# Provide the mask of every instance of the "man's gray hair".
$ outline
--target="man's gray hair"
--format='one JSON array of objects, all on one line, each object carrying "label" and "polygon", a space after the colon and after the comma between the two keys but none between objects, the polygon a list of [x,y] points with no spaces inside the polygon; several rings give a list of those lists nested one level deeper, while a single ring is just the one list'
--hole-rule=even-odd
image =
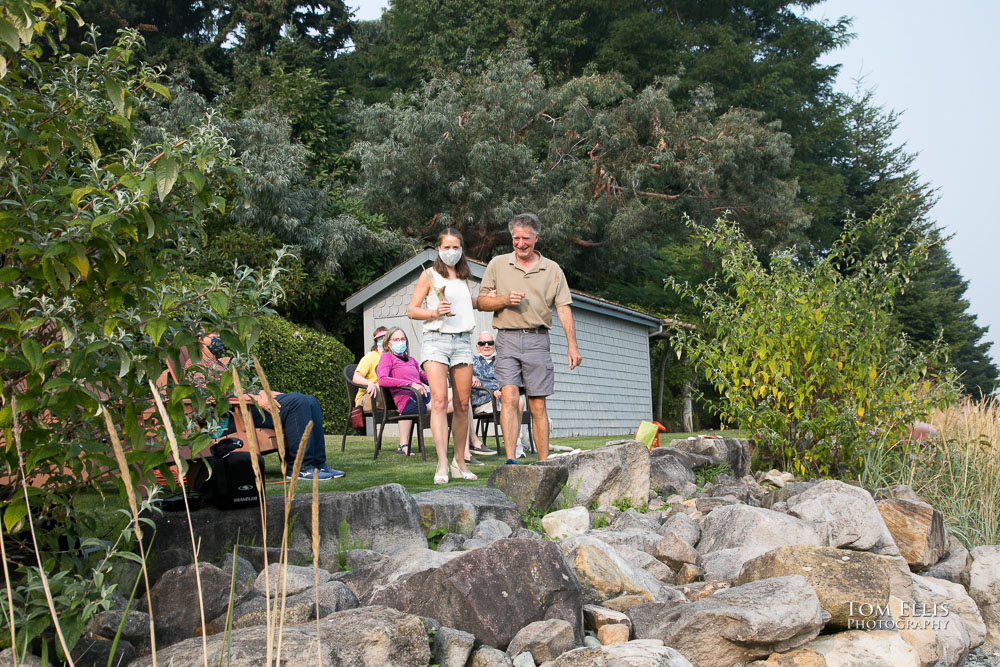
[{"label": "man's gray hair", "polygon": [[509,232],[512,234],[515,227],[529,228],[533,231],[535,236],[539,236],[541,229],[541,225],[537,216],[533,213],[523,213],[514,216],[509,222],[508,227]]}]

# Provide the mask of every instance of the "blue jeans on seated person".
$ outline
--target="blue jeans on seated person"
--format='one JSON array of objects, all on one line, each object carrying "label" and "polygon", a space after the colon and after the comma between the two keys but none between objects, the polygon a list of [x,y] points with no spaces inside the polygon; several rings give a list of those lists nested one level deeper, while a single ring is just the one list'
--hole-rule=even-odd
[{"label": "blue jeans on seated person", "polygon": [[[306,471],[324,466],[326,461],[325,442],[321,410],[316,397],[295,392],[280,394],[274,398],[279,406],[279,414],[286,443],[286,475],[291,474],[298,447],[308,423],[312,420],[313,426],[308,439],[302,461],[301,470]],[[274,423],[270,412],[252,408],[251,412],[255,428],[274,428]]]},{"label": "blue jeans on seated person", "polygon": [[[415,396],[410,395],[403,407],[403,408],[400,414],[405,415],[416,415],[418,412],[416,400]],[[429,412],[429,405],[430,395],[426,392],[421,392],[424,398],[423,403],[425,414]]]}]

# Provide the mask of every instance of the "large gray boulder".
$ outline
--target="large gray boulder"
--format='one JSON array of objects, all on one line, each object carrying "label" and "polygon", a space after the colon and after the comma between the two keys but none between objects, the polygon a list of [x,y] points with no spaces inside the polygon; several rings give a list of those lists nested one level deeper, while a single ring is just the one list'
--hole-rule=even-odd
[{"label": "large gray boulder", "polygon": [[822,607],[830,616],[827,627],[849,629],[863,628],[862,622],[877,619],[877,609],[886,609],[889,599],[889,580],[886,563],[875,554],[823,547],[795,545],[774,549],[745,563],[736,582],[741,585],[754,581],[781,576],[802,575],[816,593]]},{"label": "large gray boulder", "polygon": [[412,574],[380,589],[373,594],[372,602],[436,619],[444,625],[472,633],[481,643],[504,649],[523,626],[536,620],[563,619],[573,626],[577,643],[582,642],[582,598],[580,585],[574,572],[555,543],[540,540],[505,539],[457,556],[440,567]]},{"label": "large gray boulder", "polygon": [[750,454],[749,440],[741,438],[694,437],[684,439],[674,439],[668,443],[668,447],[689,453],[707,457],[712,460],[728,464],[734,477],[741,478],[749,472]]},{"label": "large gray boulder", "polygon": [[650,601],[664,601],[679,598],[679,594],[648,571],[634,565],[620,554],[617,549],[594,536],[584,535],[561,541],[559,545],[566,556],[568,562],[575,571],[582,590],[584,604],[601,604],[606,601],[624,595],[637,594]]},{"label": "large gray boulder", "polygon": [[645,445],[635,441],[615,441],[598,449],[550,459],[532,465],[562,468],[567,471],[567,481],[555,502],[590,507],[596,502],[598,507],[606,508],[621,498],[628,499],[635,507],[647,503],[650,486],[650,455]]},{"label": "large gray boulder", "polygon": [[[349,587],[338,581],[327,581],[318,587],[302,591],[295,595],[286,596],[283,606],[284,610],[283,623],[289,625],[309,622],[336,612],[360,607],[359,601]],[[210,634],[223,632],[229,622],[233,628],[242,628],[266,624],[269,611],[275,604],[275,599],[269,600],[264,595],[249,599],[236,607],[230,613],[223,613],[208,624],[207,629]]]},{"label": "large gray boulder", "polygon": [[258,574],[253,585],[255,590],[262,595],[267,595],[269,586],[272,598],[282,595],[292,596],[331,580],[330,572],[321,568],[314,569],[313,567],[277,563],[269,564],[267,569]]},{"label": "large gray boulder", "polygon": [[691,662],[674,649],[666,646],[659,640],[642,639],[604,646],[578,648],[563,654],[548,664],[547,667],[692,667]]},{"label": "large gray boulder", "polygon": [[696,490],[693,466],[688,463],[692,457],[672,448],[659,447],[650,451],[650,484],[652,489],[665,496],[676,494],[687,496],[692,495]]},{"label": "large gray boulder", "polygon": [[[324,556],[335,554],[339,545],[339,523],[346,519],[350,539],[384,553],[404,551],[415,546],[426,547],[416,503],[401,485],[389,484],[353,492],[330,492],[318,494],[319,518],[317,527],[320,538],[320,553]],[[218,561],[237,544],[262,543],[262,529],[259,509],[227,510],[205,508],[191,514],[191,528],[200,544],[199,560]],[[291,504],[288,524],[290,529],[288,548],[302,554],[312,554],[312,494],[296,495]],[[190,552],[191,541],[186,516],[182,513],[167,513],[152,518],[155,522],[156,545],[167,545]],[[266,496],[267,524],[267,547],[281,547],[284,518],[284,499],[280,496]],[[261,570],[264,564],[251,559],[257,569]],[[145,531],[150,537],[154,531]]]},{"label": "large gray boulder", "polygon": [[382,588],[393,585],[398,581],[419,572],[440,567],[451,560],[460,556],[462,552],[444,552],[423,548],[414,548],[409,551],[397,554],[336,575],[336,579],[349,587],[363,605],[373,604],[374,595]]},{"label": "large gray boulder", "polygon": [[970,564],[967,572],[964,576],[970,596],[977,604],[986,628],[987,638],[992,644],[1000,644],[1000,546],[984,546],[974,548],[970,553]]},{"label": "large gray boulder", "polygon": [[826,542],[816,531],[811,523],[776,511],[737,504],[718,508],[701,520],[701,537],[696,548],[702,558],[706,581],[735,581],[744,563],[779,546],[802,544],[820,546]]},{"label": "large gray boulder", "polygon": [[696,667],[713,667],[741,663],[798,647],[814,639],[823,627],[826,617],[815,593],[803,577],[796,575],[767,579],[720,591],[696,602],[677,605],[657,615],[655,625],[637,623],[633,617],[636,637],[660,639],[667,645],[676,649]]},{"label": "large gray boulder", "polygon": [[591,531],[588,535],[614,546],[627,546],[637,550],[643,551],[655,556],[657,544],[663,536],[659,533],[646,528],[637,526],[622,530],[614,530],[610,529]]},{"label": "large gray boulder", "polygon": [[948,535],[948,550],[938,562],[925,570],[919,570],[918,575],[948,580],[960,584],[963,573],[970,567],[971,557],[968,550],[954,535]]},{"label": "large gray boulder", "polygon": [[439,528],[452,533],[459,533],[471,536],[477,524],[487,519],[494,519],[507,524],[512,530],[522,526],[522,521],[517,506],[499,490],[479,487],[450,486],[416,494],[412,496],[418,507],[420,520],[427,530]]},{"label": "large gray boulder", "polygon": [[793,516],[814,523],[818,533],[825,538],[826,546],[864,551],[874,548],[881,543],[891,541],[874,500],[869,492],[861,488],[836,480],[825,480],[787,499],[787,512]]},{"label": "large gray boulder", "polygon": [[965,627],[968,637],[968,648],[974,648],[982,644],[988,638],[987,627],[976,603],[963,586],[949,581],[912,574],[913,584],[913,599],[922,604],[917,612],[939,615],[948,621],[947,625],[961,624]]},{"label": "large gray boulder", "polygon": [[516,505],[520,514],[549,511],[567,480],[568,469],[560,467],[540,466],[533,465],[525,466],[511,466],[501,465],[494,469],[487,482],[487,487],[498,489]]},{"label": "large gray boulder", "polygon": [[222,570],[233,575],[236,580],[241,581],[252,588],[257,575],[257,570],[249,560],[237,554],[227,553],[223,559],[220,566]]},{"label": "large gray boulder", "polygon": [[[282,663],[289,665],[349,665],[353,667],[415,667],[428,665],[431,656],[425,624],[419,616],[375,606],[334,613],[316,623],[286,627],[282,631]],[[229,636],[217,635],[208,638],[208,664],[232,667],[257,667],[266,662],[268,639],[266,625],[234,630]],[[203,665],[202,639],[194,638],[157,651],[157,665],[192,666]],[[152,667],[151,658],[145,658],[132,664],[140,667]]]},{"label": "large gray boulder", "polygon": [[243,582],[232,582],[230,574],[209,563],[199,563],[196,570],[194,565],[176,568],[163,574],[149,593],[156,630],[156,643],[158,647],[166,646],[194,636],[201,626],[225,611],[230,604],[238,605],[253,594]]}]

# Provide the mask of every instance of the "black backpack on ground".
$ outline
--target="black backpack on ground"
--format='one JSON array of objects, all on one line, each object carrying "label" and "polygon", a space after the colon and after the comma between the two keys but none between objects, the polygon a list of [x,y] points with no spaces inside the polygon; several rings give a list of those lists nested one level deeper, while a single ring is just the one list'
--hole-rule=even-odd
[{"label": "black backpack on ground", "polygon": [[[260,505],[261,496],[258,490],[249,452],[234,451],[243,448],[243,441],[234,437],[227,437],[211,445],[211,456],[207,457],[204,467],[196,480],[194,490],[203,494],[209,503],[222,510],[235,509],[255,508]],[[258,464],[263,478],[265,465],[263,455],[257,454]]]}]

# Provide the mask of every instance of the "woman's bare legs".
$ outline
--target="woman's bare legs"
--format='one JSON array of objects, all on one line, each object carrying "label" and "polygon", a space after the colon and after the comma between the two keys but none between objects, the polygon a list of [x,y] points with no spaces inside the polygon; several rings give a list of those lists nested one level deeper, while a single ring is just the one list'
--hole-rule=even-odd
[{"label": "woman's bare legs", "polygon": [[454,461],[462,472],[468,472],[466,461],[468,454],[469,427],[471,422],[469,410],[472,374],[472,367],[468,364],[462,364],[451,368],[452,390],[452,406],[453,410],[452,427],[452,432],[454,436]]},{"label": "woman's bare legs", "polygon": [[431,416],[430,422],[437,458],[437,468],[436,475],[441,476],[447,475],[449,466],[448,457],[448,432],[447,415],[449,408],[448,367],[443,363],[427,360],[424,364],[424,370],[427,375],[431,396],[430,402]]},{"label": "woman's bare legs", "polygon": [[[400,420],[397,425],[399,431],[400,441],[400,448],[407,447],[413,423],[413,420]],[[408,450],[408,453],[412,453],[412,450]]]}]

